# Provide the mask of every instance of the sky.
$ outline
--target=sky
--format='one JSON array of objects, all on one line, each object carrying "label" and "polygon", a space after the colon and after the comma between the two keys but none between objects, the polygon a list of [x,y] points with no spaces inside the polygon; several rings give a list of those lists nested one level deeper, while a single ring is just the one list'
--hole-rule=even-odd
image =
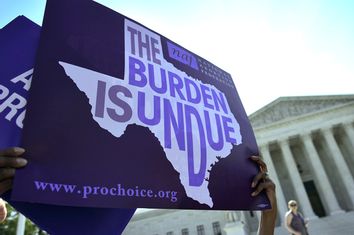
[{"label": "sky", "polygon": [[[172,0],[168,1],[162,0],[98,0],[98,2],[132,19],[137,21],[213,63],[231,74],[247,114],[251,114],[279,97],[290,96],[300,96],[354,94],[354,1],[348,0],[293,0],[266,0]],[[0,29],[18,15],[24,15],[41,26],[45,6],[45,0],[0,0]]]}]

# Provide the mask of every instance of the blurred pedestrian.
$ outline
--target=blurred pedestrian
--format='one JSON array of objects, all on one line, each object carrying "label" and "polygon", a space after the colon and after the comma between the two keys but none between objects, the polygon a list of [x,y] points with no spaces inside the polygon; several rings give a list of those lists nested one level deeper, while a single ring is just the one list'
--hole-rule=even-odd
[{"label": "blurred pedestrian", "polygon": [[298,203],[294,200],[289,200],[288,205],[289,210],[285,215],[285,225],[286,229],[291,233],[289,234],[298,235],[308,235],[307,227],[308,223],[300,212],[298,212]]}]

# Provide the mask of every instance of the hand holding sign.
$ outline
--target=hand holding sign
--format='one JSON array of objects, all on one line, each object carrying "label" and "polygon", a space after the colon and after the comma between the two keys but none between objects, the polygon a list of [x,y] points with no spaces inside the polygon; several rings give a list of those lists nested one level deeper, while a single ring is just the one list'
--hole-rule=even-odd
[{"label": "hand holding sign", "polygon": [[10,147],[12,148],[8,148],[0,150],[0,195],[12,188],[12,186],[13,178],[15,174],[15,169],[23,167],[27,164],[27,160],[21,157],[21,156],[25,151],[24,149],[17,147]]},{"label": "hand holding sign", "polygon": [[275,189],[275,185],[272,180],[268,177],[267,166],[260,157],[256,156],[251,156],[251,160],[257,163],[260,169],[260,171],[253,179],[251,187],[255,189],[251,196],[257,196],[260,192],[265,191],[271,204],[271,209],[266,210],[262,211],[258,235],[266,235],[273,234],[275,226],[277,211],[277,203]]}]

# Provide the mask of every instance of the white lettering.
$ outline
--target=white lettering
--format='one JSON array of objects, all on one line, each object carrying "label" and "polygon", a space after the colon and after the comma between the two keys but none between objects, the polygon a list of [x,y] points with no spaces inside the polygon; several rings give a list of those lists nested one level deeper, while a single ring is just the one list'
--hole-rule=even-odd
[{"label": "white lettering", "polygon": [[16,93],[12,93],[0,106],[0,113],[4,111],[6,108],[10,108],[10,110],[5,117],[7,120],[11,121],[14,116],[16,115],[19,110],[25,107],[26,103],[27,103],[25,98]]},{"label": "white lettering", "polygon": [[29,91],[32,79],[33,69],[31,69],[27,71],[20,75],[19,75],[16,77],[12,79],[11,78],[11,82],[15,83],[19,82],[23,82],[24,84],[23,88],[28,91]]},{"label": "white lettering", "polygon": [[1,91],[0,96],[0,100],[2,100],[6,98],[8,96],[9,92],[8,88],[7,88],[4,86],[0,84],[0,93]]}]

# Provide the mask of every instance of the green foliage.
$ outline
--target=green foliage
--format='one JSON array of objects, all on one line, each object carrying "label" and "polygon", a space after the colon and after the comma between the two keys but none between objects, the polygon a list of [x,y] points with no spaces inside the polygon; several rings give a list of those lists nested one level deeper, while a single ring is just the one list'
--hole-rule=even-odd
[{"label": "green foliage", "polygon": [[[3,235],[15,235],[16,233],[18,217],[19,213],[12,207],[8,204],[7,205],[8,214],[6,220],[2,223],[0,223],[0,234]],[[47,233],[41,230],[34,224],[29,220],[27,218],[25,225],[25,235],[47,235]]]}]

